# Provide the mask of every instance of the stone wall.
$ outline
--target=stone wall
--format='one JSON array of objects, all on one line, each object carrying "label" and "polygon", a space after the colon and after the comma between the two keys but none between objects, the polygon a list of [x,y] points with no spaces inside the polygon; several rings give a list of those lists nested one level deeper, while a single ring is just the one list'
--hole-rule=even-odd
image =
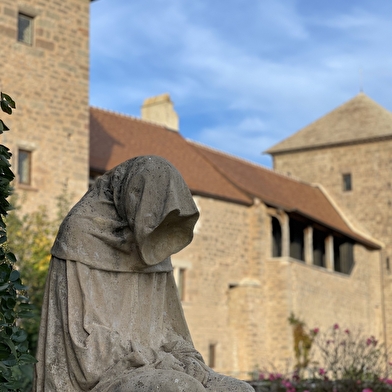
[{"label": "stone wall", "polygon": [[[306,181],[320,183],[332,197],[343,212],[359,229],[366,232],[384,244],[383,251],[379,258],[380,271],[378,287],[382,288],[382,295],[385,300],[380,306],[384,311],[384,322],[385,326],[384,337],[388,345],[392,345],[392,239],[392,161],[391,157],[392,145],[392,140],[382,140],[365,143],[341,146],[298,152],[279,154],[274,157],[274,168],[278,171],[298,177]],[[342,174],[351,173],[352,179],[352,191],[343,191]]]},{"label": "stone wall", "polygon": [[201,215],[192,244],[178,254],[173,256],[173,266],[187,266],[185,298],[183,304],[185,314],[195,345],[208,363],[210,345],[215,345],[215,370],[248,379],[247,372],[254,366],[255,356],[261,352],[263,330],[260,322],[258,308],[262,303],[260,276],[254,272],[261,268],[258,248],[262,248],[264,236],[259,235],[255,239],[251,229],[252,221],[264,218],[259,212],[259,207],[248,207],[207,198],[196,197],[197,202]]},{"label": "stone wall", "polygon": [[202,214],[193,243],[183,251],[173,257],[173,266],[186,268],[186,289],[183,305],[186,317],[196,348],[201,352],[207,363],[209,359],[209,347],[212,343],[216,347],[215,370],[247,380],[254,368],[273,369],[285,372],[294,364],[292,333],[288,320],[291,312],[305,321],[309,327],[318,327],[325,330],[336,322],[349,329],[360,328],[366,333],[382,338],[383,328],[381,292],[379,283],[380,271],[380,251],[369,251],[361,245],[354,245],[355,266],[350,276],[305,263],[286,257],[272,258],[270,209],[261,203],[248,207],[200,197],[196,200]]},{"label": "stone wall", "polygon": [[[1,142],[11,148],[14,155],[12,161],[14,173],[18,173],[18,148],[32,152],[30,185],[19,184],[15,180],[15,185],[23,212],[33,211],[40,205],[47,205],[49,213],[56,214],[56,197],[65,192],[71,196],[73,202],[79,199],[87,189],[88,181],[88,144],[89,138],[88,117],[89,41],[89,0],[2,0],[0,7],[0,45],[2,52],[2,64],[0,78],[0,89],[10,95],[16,101],[17,109],[11,117],[5,119],[12,131],[3,135]],[[17,41],[18,12],[33,17],[33,36],[32,45]]]}]

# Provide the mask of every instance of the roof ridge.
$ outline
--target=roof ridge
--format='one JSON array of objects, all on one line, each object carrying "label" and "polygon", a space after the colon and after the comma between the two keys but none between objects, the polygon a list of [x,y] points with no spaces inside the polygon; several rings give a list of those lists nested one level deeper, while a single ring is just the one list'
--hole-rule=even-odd
[{"label": "roof ridge", "polygon": [[301,183],[312,187],[317,188],[317,184],[311,183],[303,180],[298,177],[281,172],[275,169],[264,166],[251,161],[217,149],[203,144],[199,142],[191,140],[187,138],[186,141],[194,144],[206,149],[220,154],[224,156],[238,160],[256,167],[256,168],[261,169],[276,175],[286,178],[286,179]]},{"label": "roof ridge", "polygon": [[180,131],[176,131],[161,124],[151,121],[140,118],[133,115],[121,113],[113,110],[105,109],[90,105],[90,109],[94,109],[114,115],[125,118],[135,120],[139,122],[156,126],[160,128],[178,133]]},{"label": "roof ridge", "polygon": [[[272,155],[309,149],[318,149],[327,146],[344,145],[350,143],[366,143],[369,141],[378,140],[392,134],[392,112],[368,96],[367,94],[360,92],[350,99],[342,103],[306,125],[264,151],[266,153]],[[357,129],[356,124],[362,124],[359,127],[360,133]],[[366,121],[363,121],[364,116],[366,116]],[[329,132],[325,132],[328,127]]]}]

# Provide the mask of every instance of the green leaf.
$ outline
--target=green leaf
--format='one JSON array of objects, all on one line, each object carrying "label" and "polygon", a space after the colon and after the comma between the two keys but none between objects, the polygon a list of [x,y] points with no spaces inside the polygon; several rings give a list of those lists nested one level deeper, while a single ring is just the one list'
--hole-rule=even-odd
[{"label": "green leaf", "polygon": [[[12,263],[15,263],[17,260],[15,255],[11,252],[7,252],[6,255],[7,259]],[[1,257],[1,253],[0,255]]]},{"label": "green leaf", "polygon": [[1,109],[8,114],[12,114],[12,109],[5,101],[1,101],[0,106],[1,104]]},{"label": "green leaf", "polygon": [[16,107],[15,103],[12,98],[8,95],[4,93],[1,93],[1,99],[2,101],[6,101],[10,107],[15,109]]},{"label": "green leaf", "polygon": [[12,309],[14,308],[16,304],[16,300],[13,298],[11,297],[6,300],[6,305],[8,309]]},{"label": "green leaf", "polygon": [[0,119],[0,133],[3,133],[5,131],[9,131],[9,129],[5,123]]},{"label": "green leaf", "polygon": [[18,313],[18,317],[21,318],[31,318],[35,317],[35,315],[32,311],[28,310],[24,310],[19,312]]},{"label": "green leaf", "polygon": [[21,329],[20,329],[11,336],[12,341],[20,343],[25,341],[27,338],[27,332]]},{"label": "green leaf", "polygon": [[10,265],[3,263],[4,264],[0,264],[0,283],[3,282],[8,282],[12,269]]},{"label": "green leaf", "polygon": [[32,364],[37,363],[37,361],[32,355],[28,354],[22,354],[19,358],[19,363],[22,364]]},{"label": "green leaf", "polygon": [[17,290],[26,290],[27,288],[28,287],[24,285],[19,282],[15,282],[14,284],[14,288]]},{"label": "green leaf", "polygon": [[3,364],[9,367],[14,366],[18,363],[17,362],[15,355],[11,354],[6,360],[1,361],[2,363]]},{"label": "green leaf", "polygon": [[9,281],[10,280],[12,282],[16,282],[19,278],[20,280],[20,274],[18,270],[13,270],[10,275]]}]

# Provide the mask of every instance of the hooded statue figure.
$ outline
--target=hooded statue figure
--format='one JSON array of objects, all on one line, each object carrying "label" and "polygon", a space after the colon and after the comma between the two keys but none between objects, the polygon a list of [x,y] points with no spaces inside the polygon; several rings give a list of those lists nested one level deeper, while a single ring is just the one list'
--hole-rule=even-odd
[{"label": "hooded statue figure", "polygon": [[193,392],[212,391],[254,391],[248,384],[216,373],[205,364],[201,356],[194,348],[184,316],[173,276],[170,256],[187,246],[192,240],[194,227],[199,215],[190,192],[178,171],[165,159],[155,156],[142,156],[124,162],[99,178],[81,200],[76,204],[63,221],[52,249],[52,258],[46,285],[38,346],[35,382],[35,392],[78,392],[82,391],[105,392],[145,392],[158,390],[162,392],[185,391]]}]

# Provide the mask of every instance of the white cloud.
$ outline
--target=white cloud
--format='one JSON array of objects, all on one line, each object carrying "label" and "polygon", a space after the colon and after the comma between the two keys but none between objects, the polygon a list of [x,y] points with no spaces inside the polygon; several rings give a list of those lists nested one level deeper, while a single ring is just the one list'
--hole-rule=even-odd
[{"label": "white cloud", "polygon": [[[392,81],[392,53],[386,49],[390,46],[392,8],[379,0],[369,1],[357,0],[354,5],[332,1],[322,12],[309,0],[266,0],[253,2],[233,0],[223,2],[170,0],[135,0],[131,2],[122,0],[102,0],[92,4],[92,37],[91,100],[93,104],[128,113],[138,115],[141,103],[148,96],[169,91],[185,126],[181,128],[186,136],[243,156],[253,156],[357,94],[361,86],[360,69],[363,73],[363,87],[372,98],[391,109],[390,93],[387,87]],[[197,118],[195,125],[190,119]]]}]

